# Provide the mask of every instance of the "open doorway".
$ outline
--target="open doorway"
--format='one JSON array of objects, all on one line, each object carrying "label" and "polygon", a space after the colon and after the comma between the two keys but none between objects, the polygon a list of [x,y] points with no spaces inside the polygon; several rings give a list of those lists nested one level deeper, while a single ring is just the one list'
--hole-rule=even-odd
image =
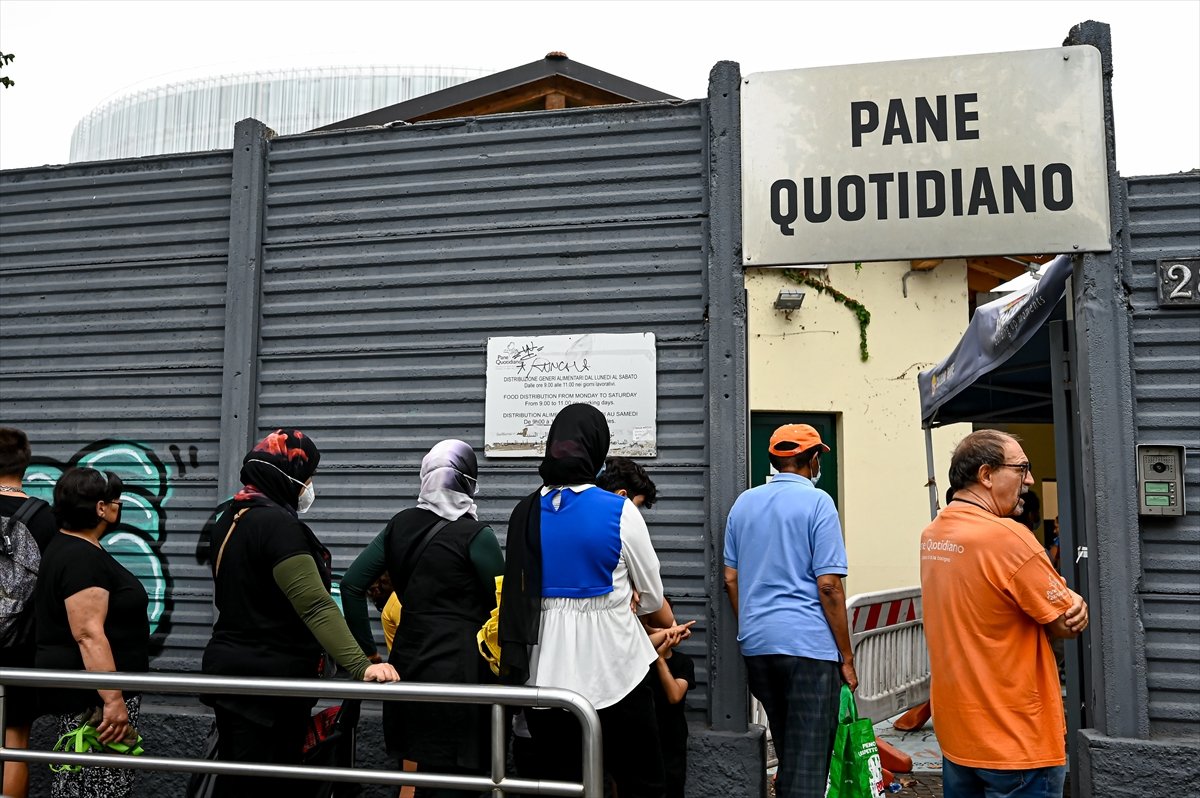
[{"label": "open doorway", "polygon": [[775,472],[769,461],[768,450],[771,435],[778,427],[788,424],[808,424],[816,429],[823,442],[830,447],[830,451],[821,455],[821,480],[818,488],[828,493],[833,500],[835,507],[839,506],[839,471],[837,431],[837,415],[829,413],[783,412],[752,412],[751,417],[750,442],[750,486],[755,487],[766,483]]},{"label": "open doorway", "polygon": [[[931,429],[945,424],[968,422],[976,429],[991,428],[1016,433],[1035,468],[1035,489],[1042,501],[1053,486],[1054,502],[1049,508],[1043,500],[1040,521],[1034,531],[1070,588],[1089,600],[1086,562],[1087,553],[1075,508],[1081,507],[1081,453],[1077,429],[1069,410],[1072,402],[1070,335],[1067,309],[1068,283],[1074,267],[1070,256],[1060,256],[1047,265],[1038,278],[1020,290],[978,307],[965,334],[948,358],[918,376],[926,438],[931,515],[936,513],[943,498],[932,461]],[[1069,772],[1078,773],[1077,730],[1088,727],[1091,690],[1091,630],[1055,652],[1065,676],[1065,707],[1068,729]],[[1078,780],[1071,780],[1073,793],[1078,791]]]}]

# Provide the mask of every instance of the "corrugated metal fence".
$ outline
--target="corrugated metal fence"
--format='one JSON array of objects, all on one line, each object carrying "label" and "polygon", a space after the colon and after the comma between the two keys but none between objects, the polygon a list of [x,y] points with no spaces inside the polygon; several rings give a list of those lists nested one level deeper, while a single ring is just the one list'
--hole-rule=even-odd
[{"label": "corrugated metal fence", "polygon": [[1131,288],[1135,417],[1138,444],[1183,444],[1187,451],[1185,474],[1187,504],[1184,517],[1139,518],[1142,556],[1141,604],[1145,638],[1150,730],[1154,737],[1195,736],[1200,725],[1200,309],[1158,307],[1158,259],[1200,256],[1200,171],[1185,174],[1127,180],[1129,212],[1127,278]]},{"label": "corrugated metal fence", "polygon": [[[486,339],[497,335],[654,332],[658,345],[658,459],[645,462],[659,487],[660,502],[646,515],[679,616],[700,621],[686,650],[697,658],[698,691],[689,699],[696,709],[708,704],[710,529],[742,486],[737,470],[745,427],[716,418],[713,391],[732,420],[745,417],[743,343],[730,336],[743,323],[726,315],[718,351],[710,351],[709,276],[713,258],[709,215],[710,153],[708,104],[700,101],[490,117],[392,128],[271,139],[258,122],[241,122],[232,152],[15,171],[2,173],[0,419],[30,432],[46,486],[61,467],[80,461],[117,469],[144,495],[147,520],[135,522],[121,551],[162,599],[155,668],[195,670],[212,623],[209,569],[197,559],[197,534],[212,506],[229,492],[248,443],[276,425],[296,425],[323,448],[316,503],[307,519],[333,551],[335,569],[344,569],[393,513],[415,502],[420,457],[437,440],[458,436],[482,451]],[[481,459],[479,510],[502,536],[513,504],[538,484],[535,461]],[[716,439],[737,452],[718,452],[729,464],[711,469]],[[709,364],[719,358],[732,365],[711,380]],[[744,313],[739,293],[719,305]],[[724,274],[739,273],[733,256]]]},{"label": "corrugated metal fence", "polygon": [[211,577],[194,559],[196,535],[216,496],[231,170],[230,152],[2,173],[0,234],[0,422],[25,428],[33,441],[36,465],[26,477],[47,497],[59,471],[78,462],[117,471],[144,500],[122,514],[127,530],[108,547],[125,553],[159,607],[155,638],[162,646],[157,665],[164,668],[193,668],[210,626]]}]

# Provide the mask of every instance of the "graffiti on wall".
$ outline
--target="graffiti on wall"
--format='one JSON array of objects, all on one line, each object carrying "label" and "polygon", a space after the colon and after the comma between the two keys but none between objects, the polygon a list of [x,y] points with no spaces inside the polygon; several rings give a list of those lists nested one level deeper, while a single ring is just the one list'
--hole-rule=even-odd
[{"label": "graffiti on wall", "polygon": [[[121,523],[102,538],[101,545],[144,584],[149,600],[148,613],[153,645],[160,648],[167,632],[170,618],[169,575],[161,550],[166,535],[167,505],[171,497],[171,469],[145,444],[125,440],[105,439],[88,444],[65,463],[47,458],[35,456],[25,475],[24,485],[27,494],[52,501],[53,486],[64,471],[72,467],[88,467],[115,473],[124,483]],[[185,469],[178,447],[171,446],[179,474]],[[195,447],[190,447],[189,457],[192,467],[198,467],[198,454]]]}]

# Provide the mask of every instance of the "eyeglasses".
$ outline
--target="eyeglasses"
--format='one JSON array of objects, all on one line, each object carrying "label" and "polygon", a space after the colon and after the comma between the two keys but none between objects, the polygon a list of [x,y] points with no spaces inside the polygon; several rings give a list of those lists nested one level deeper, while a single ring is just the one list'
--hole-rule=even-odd
[{"label": "eyeglasses", "polygon": [[1022,478],[1031,473],[1032,465],[1029,461],[1019,463],[1002,463],[998,465],[1001,467],[1007,467],[1022,470]]}]

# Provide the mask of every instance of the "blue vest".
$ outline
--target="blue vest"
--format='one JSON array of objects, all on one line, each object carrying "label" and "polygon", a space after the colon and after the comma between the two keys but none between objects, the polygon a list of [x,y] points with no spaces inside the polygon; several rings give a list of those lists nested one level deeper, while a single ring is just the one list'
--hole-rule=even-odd
[{"label": "blue vest", "polygon": [[[593,486],[579,493],[566,488],[552,491],[541,498],[542,597],[586,598],[609,594],[613,589],[613,574],[621,554],[620,521],[626,498]],[[555,510],[554,501],[556,494],[561,496],[559,507]]]}]

